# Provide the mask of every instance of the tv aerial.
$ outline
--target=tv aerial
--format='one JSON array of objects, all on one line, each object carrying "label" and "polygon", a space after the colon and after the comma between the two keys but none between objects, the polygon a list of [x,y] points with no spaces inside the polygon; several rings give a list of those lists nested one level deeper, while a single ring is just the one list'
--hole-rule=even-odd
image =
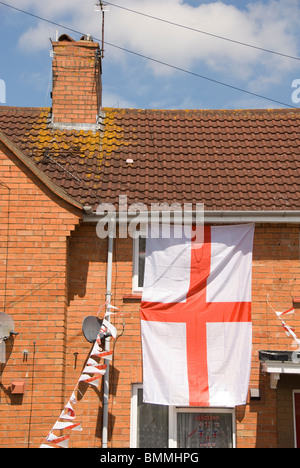
[{"label": "tv aerial", "polygon": [[99,4],[96,4],[95,7],[95,11],[99,11],[102,12],[102,38],[101,57],[103,60],[104,56],[104,40],[105,22],[105,12],[108,12],[109,10],[109,4],[106,3],[101,0],[99,0]]},{"label": "tv aerial", "polygon": [[17,335],[19,334],[15,332],[15,327],[13,319],[11,316],[3,312],[0,312],[0,363],[6,363],[6,348],[5,341],[12,335]]}]

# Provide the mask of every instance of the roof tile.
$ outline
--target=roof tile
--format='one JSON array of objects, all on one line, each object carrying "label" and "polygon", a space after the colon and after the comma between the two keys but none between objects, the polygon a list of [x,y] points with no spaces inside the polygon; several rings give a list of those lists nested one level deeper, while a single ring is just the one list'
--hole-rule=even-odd
[{"label": "roof tile", "polygon": [[[0,107],[0,129],[10,138],[56,183],[80,203],[91,205],[95,208],[102,201],[117,203],[119,194],[128,194],[128,205],[139,201],[148,205],[155,203],[203,203],[208,210],[300,210],[300,189],[299,185],[300,165],[300,113],[296,110],[210,111],[194,110],[184,111],[117,109],[104,109],[103,130],[98,132],[61,131],[50,129],[50,109],[40,108],[18,108]],[[125,163],[128,158],[133,159],[133,164]]]}]

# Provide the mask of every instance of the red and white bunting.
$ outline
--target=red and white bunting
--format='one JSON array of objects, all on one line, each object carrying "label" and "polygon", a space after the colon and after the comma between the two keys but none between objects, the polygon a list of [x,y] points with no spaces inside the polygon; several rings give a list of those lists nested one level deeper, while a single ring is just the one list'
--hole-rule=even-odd
[{"label": "red and white bunting", "polygon": [[278,317],[281,317],[285,315],[290,315],[295,313],[295,311],[293,307],[283,312],[276,312],[275,310],[275,314],[276,313]]},{"label": "red and white bunting", "polygon": [[288,325],[286,323],[282,318],[288,315],[291,315],[295,313],[295,309],[292,307],[282,312],[275,311],[275,309],[270,305],[268,301],[267,301],[270,306],[277,316],[281,321],[282,326],[285,332],[288,337],[292,337],[294,339],[294,343],[300,348],[300,340],[295,333],[295,329]]},{"label": "red and white bunting", "polygon": [[51,432],[54,430],[65,430],[65,429],[78,431],[82,431],[81,424],[79,423],[66,422],[60,421],[58,420],[54,425]]},{"label": "red and white bunting", "polygon": [[[101,328],[85,366],[73,392],[69,400],[49,433],[40,446],[40,448],[68,448],[70,434],[57,436],[52,431],[62,431],[66,430],[73,431],[82,431],[82,427],[80,423],[75,423],[76,415],[72,405],[77,404],[76,391],[79,391],[78,387],[80,382],[84,382],[92,386],[99,387],[100,379],[106,372],[107,368],[107,364],[101,364],[93,358],[99,358],[112,361],[113,351],[104,351],[101,347],[101,340],[100,333],[109,332],[112,340],[115,340],[117,336],[117,328],[104,318],[112,314],[109,311],[104,317]],[[103,307],[107,305],[106,303],[98,309],[98,314]],[[110,308],[117,309],[116,307],[110,305]]]},{"label": "red and white bunting", "polygon": [[51,432],[48,436],[46,440],[49,442],[53,443],[53,444],[63,448],[68,448],[69,440],[69,435],[61,436],[60,437],[55,435]]},{"label": "red and white bunting", "polygon": [[99,365],[97,366],[87,365],[83,371],[83,372],[88,373],[93,373],[91,374],[98,373],[104,375],[106,371],[107,367],[107,365]]},{"label": "red and white bunting", "polygon": [[[108,321],[104,318],[102,324],[100,331],[100,333],[104,333],[108,330],[111,334],[114,339],[115,339],[117,335],[117,331],[115,326],[114,326]],[[100,334],[97,339],[98,344],[99,343],[98,339],[100,339]]]},{"label": "red and white bunting", "polygon": [[75,413],[71,405],[70,401],[69,401],[62,412],[60,416],[60,419],[69,420],[74,420],[76,417]]}]

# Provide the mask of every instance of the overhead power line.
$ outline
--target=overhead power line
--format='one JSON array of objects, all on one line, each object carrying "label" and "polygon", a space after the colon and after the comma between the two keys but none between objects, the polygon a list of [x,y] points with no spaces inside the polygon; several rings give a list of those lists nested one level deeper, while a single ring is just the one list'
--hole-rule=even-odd
[{"label": "overhead power line", "polygon": [[294,60],[300,61],[300,58],[268,49],[257,46],[247,43],[232,39],[205,31],[177,23],[151,15],[138,11],[122,6],[110,2],[106,2],[110,5],[117,8],[136,14],[158,21],[178,27],[184,29],[202,34],[240,45],[261,51],[273,54]]},{"label": "overhead power line", "polygon": [[237,91],[245,93],[249,95],[263,99],[277,104],[289,107],[295,110],[295,107],[286,103],[252,92],[248,91],[236,86],[205,76],[198,73],[187,70],[177,66],[172,65],[157,59],[152,58],[136,52],[133,52],[125,48],[112,44],[106,41],[105,44],[118,49],[126,52],[140,57],[156,63],[173,69],[211,82]]},{"label": "overhead power line", "polygon": [[[261,95],[227,83],[200,74],[177,66],[172,65],[160,60],[150,57],[146,56],[142,54],[108,42],[103,42],[109,46],[144,59],[173,69],[193,76],[202,79],[231,89],[246,94],[286,107],[299,110],[299,109],[289,104],[276,100],[272,98]],[[34,14],[11,5],[1,1],[0,2],[2,5],[20,12],[45,22],[52,24],[61,28],[75,33],[80,35],[84,35],[84,33],[53,21]],[[95,37],[96,40],[100,42],[100,39]]]}]

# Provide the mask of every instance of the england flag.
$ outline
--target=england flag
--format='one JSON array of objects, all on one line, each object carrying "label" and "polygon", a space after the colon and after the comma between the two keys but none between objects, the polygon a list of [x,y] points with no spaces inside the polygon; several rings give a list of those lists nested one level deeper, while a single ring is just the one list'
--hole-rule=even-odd
[{"label": "england flag", "polygon": [[246,404],[250,375],[252,347],[251,298],[252,259],[253,239],[255,226],[252,224],[227,226],[205,226],[201,242],[193,227],[181,234],[182,226],[173,226],[169,238],[162,238],[159,226],[152,227],[146,242],[145,276],[141,309],[141,325],[142,341],[144,401],[149,403],[167,405],[217,407],[233,407]]}]

